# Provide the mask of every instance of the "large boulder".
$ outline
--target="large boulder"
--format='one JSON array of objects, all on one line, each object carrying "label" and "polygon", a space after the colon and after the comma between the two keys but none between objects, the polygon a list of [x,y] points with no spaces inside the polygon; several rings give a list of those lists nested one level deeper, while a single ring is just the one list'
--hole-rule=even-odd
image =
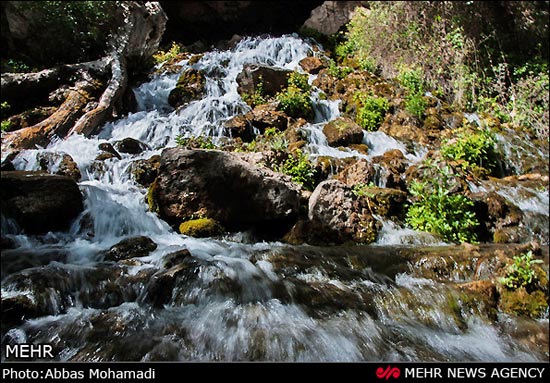
[{"label": "large boulder", "polygon": [[104,259],[108,261],[118,261],[132,258],[143,257],[148,255],[157,248],[157,244],[147,236],[137,236],[135,237],[131,237],[123,240],[113,246],[104,253]]},{"label": "large boulder", "polygon": [[363,139],[363,129],[352,120],[346,117],[340,117],[326,124],[323,128],[323,132],[327,139],[328,144],[333,147],[346,146],[353,144],[360,144]]},{"label": "large boulder", "polygon": [[334,178],[351,187],[355,185],[361,184],[368,185],[375,181],[376,175],[376,170],[371,162],[370,162],[365,159],[361,159],[346,166],[340,172],[336,174]]},{"label": "large boulder", "polygon": [[299,62],[299,64],[304,71],[310,74],[317,74],[325,67],[323,63],[319,58],[315,57],[306,57]]},{"label": "large boulder", "polygon": [[287,86],[287,81],[288,75],[292,71],[284,69],[274,68],[262,65],[252,64],[246,64],[236,78],[238,85],[238,93],[242,95],[245,94],[254,94],[260,83],[262,84],[263,94],[269,96],[273,96]]},{"label": "large boulder", "polygon": [[207,217],[217,221],[229,230],[256,229],[260,232],[276,233],[285,231],[297,218],[300,202],[299,187],[287,177],[267,169],[247,163],[236,154],[212,150],[189,150],[178,148],[173,148],[162,151],[158,177],[150,189],[150,206],[154,206],[161,217],[175,226],[193,217]]},{"label": "large boulder", "polygon": [[324,181],[317,186],[309,200],[308,219],[297,223],[285,238],[288,242],[295,243],[306,242],[312,244],[339,244],[351,242],[358,243],[370,243],[375,241],[381,224],[374,219],[367,205],[353,195],[352,189],[341,182],[335,179]]},{"label": "large boulder", "polygon": [[198,100],[204,96],[206,81],[204,74],[200,70],[194,69],[188,69],[182,73],[174,89],[169,93],[168,101],[171,106],[175,108],[195,100]]},{"label": "large boulder", "polygon": [[254,132],[256,128],[262,135],[265,129],[273,127],[281,131],[286,130],[288,123],[288,119],[283,112],[276,110],[275,106],[271,104],[264,104],[257,106],[251,111],[243,115],[238,115],[229,120],[224,123],[224,127],[229,130],[232,137],[240,137],[243,141],[248,142],[252,141],[255,136]]},{"label": "large boulder", "polygon": [[312,10],[309,18],[304,23],[304,27],[312,29],[320,33],[328,36],[336,33],[346,24],[351,20],[355,11],[356,7],[360,6],[364,3],[361,1],[324,1],[322,4]]},{"label": "large boulder", "polygon": [[127,137],[123,139],[114,143],[114,146],[119,153],[135,154],[139,154],[144,151],[149,149],[148,145],[145,144],[140,141],[130,137]]},{"label": "large boulder", "polygon": [[14,219],[25,232],[35,234],[42,234],[47,232],[67,229],[73,219],[77,217],[83,210],[82,195],[76,182],[70,177],[58,175],[53,175],[41,172],[12,171],[1,173],[2,180],[1,197],[1,207],[3,214]]}]

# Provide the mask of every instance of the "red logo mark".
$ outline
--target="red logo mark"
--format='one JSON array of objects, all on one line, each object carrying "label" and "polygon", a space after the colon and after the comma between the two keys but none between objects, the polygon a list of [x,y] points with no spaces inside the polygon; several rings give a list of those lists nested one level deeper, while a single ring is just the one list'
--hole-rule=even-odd
[{"label": "red logo mark", "polygon": [[384,370],[381,366],[376,371],[376,376],[380,379],[386,378],[385,379],[385,380],[389,380],[391,376],[391,378],[399,378],[400,374],[400,369],[397,367],[392,367],[388,365],[389,366],[385,369]]}]

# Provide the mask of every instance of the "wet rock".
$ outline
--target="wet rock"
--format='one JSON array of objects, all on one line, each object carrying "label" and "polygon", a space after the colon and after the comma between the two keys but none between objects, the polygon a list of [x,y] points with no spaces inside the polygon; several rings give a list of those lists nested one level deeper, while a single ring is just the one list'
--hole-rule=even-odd
[{"label": "wet rock", "polygon": [[503,312],[514,315],[529,317],[535,319],[540,319],[548,309],[548,304],[547,297],[543,291],[537,290],[530,293],[523,287],[521,287],[515,290],[501,289],[500,296],[499,307]]},{"label": "wet rock", "polygon": [[204,96],[205,92],[206,79],[202,71],[195,69],[188,69],[182,73],[174,89],[169,93],[168,101],[171,106],[175,108],[193,101],[201,99]]},{"label": "wet rock", "polygon": [[10,121],[10,125],[8,131],[13,131],[33,126],[44,120],[54,113],[58,109],[55,107],[37,107],[32,109],[10,117],[7,119]]},{"label": "wet rock", "polygon": [[296,242],[304,241],[313,244],[339,244],[348,242],[369,243],[375,241],[380,225],[372,216],[368,208],[355,198],[352,193],[351,188],[336,180],[326,180],[317,186],[309,200],[308,219],[295,225],[286,238],[291,241]]},{"label": "wet rock", "polygon": [[458,285],[458,290],[464,293],[462,300],[464,304],[472,309],[476,310],[488,318],[495,320],[497,319],[497,311],[499,296],[497,289],[493,281],[487,280],[476,281],[468,282]]},{"label": "wet rock", "polygon": [[119,242],[104,253],[104,259],[108,261],[120,261],[120,260],[138,257],[142,257],[146,256],[157,248],[157,244],[148,237],[143,236],[134,237],[128,238]]},{"label": "wet rock", "polygon": [[81,173],[76,163],[70,155],[63,153],[64,154],[49,152],[44,152],[39,154],[38,155],[38,161],[42,170],[51,174],[63,175],[71,178],[78,182],[81,178]]},{"label": "wet rock", "polygon": [[405,172],[408,166],[407,161],[402,152],[397,149],[396,149],[385,152],[382,156],[377,156],[372,158],[372,163],[380,165],[377,176],[384,181],[385,187],[398,189],[406,191],[407,190],[406,183],[402,176]]},{"label": "wet rock", "polygon": [[20,293],[22,294],[13,295],[6,297],[2,296],[1,301],[1,310],[3,322],[12,325],[17,325],[21,323],[25,320],[48,314],[47,310],[43,313],[28,294]]},{"label": "wet rock", "polygon": [[147,187],[154,181],[158,174],[158,170],[160,166],[160,155],[155,155],[147,159],[143,159],[137,160],[132,162],[130,171],[135,181],[141,185]]},{"label": "wet rock", "polygon": [[223,228],[221,226],[216,220],[208,218],[202,218],[198,219],[190,220],[184,222],[179,226],[179,230],[180,234],[196,237],[202,238],[207,237],[212,237],[220,234],[223,232]]},{"label": "wet rock", "polygon": [[320,59],[316,57],[306,57],[299,62],[299,64],[304,71],[310,74],[318,74],[320,70],[324,68],[324,65]]},{"label": "wet rock", "polygon": [[366,187],[361,190],[362,196],[365,200],[371,212],[380,216],[390,218],[395,221],[404,219],[406,211],[407,193],[401,190],[389,188],[371,187]]},{"label": "wet rock", "polygon": [[120,160],[121,156],[120,155],[110,143],[102,143],[98,145],[98,149],[102,152],[96,158],[96,160],[101,161],[102,161],[109,158],[116,158]]},{"label": "wet rock", "polygon": [[193,264],[189,262],[183,261],[168,269],[158,272],[153,275],[147,287],[147,292],[146,299],[153,304],[154,307],[161,307],[172,299],[173,291],[177,281],[177,278],[184,275],[188,270],[192,269]]},{"label": "wet rock", "polygon": [[150,149],[147,145],[143,143],[138,140],[128,137],[122,140],[115,142],[114,146],[119,153],[139,154],[146,150]]},{"label": "wet rock", "polygon": [[273,96],[287,86],[287,76],[291,71],[283,69],[274,68],[266,66],[253,64],[245,64],[242,71],[239,74],[236,79],[238,86],[238,92],[240,95],[247,94],[254,94],[260,83],[262,84],[263,93],[268,96]]},{"label": "wet rock", "polygon": [[352,144],[360,144],[363,139],[363,129],[352,120],[346,117],[341,117],[327,123],[323,128],[323,132],[327,139],[328,144],[334,147],[345,146]]},{"label": "wet rock", "polygon": [[82,195],[74,179],[65,176],[55,175],[39,172],[12,171],[2,173],[1,206],[3,214],[14,219],[20,227],[28,233],[37,234],[67,229],[70,224],[83,210]]},{"label": "wet rock", "polygon": [[239,115],[232,118],[224,123],[224,127],[229,130],[232,137],[240,137],[243,141],[248,142],[252,141],[255,137],[254,128],[256,128],[262,135],[267,128],[275,128],[280,131],[285,131],[288,123],[288,118],[283,112],[276,110],[275,105],[271,104],[264,104],[257,106],[251,111],[243,115]]},{"label": "wet rock", "polygon": [[158,208],[159,213],[162,218],[175,225],[193,216],[209,217],[219,222],[228,230],[256,229],[260,232],[275,232],[287,229],[297,217],[300,201],[299,187],[293,183],[285,176],[262,167],[251,165],[234,154],[212,150],[190,150],[174,148],[162,151],[159,173],[151,198]]},{"label": "wet rock", "polygon": [[183,250],[176,251],[168,254],[163,257],[163,264],[164,268],[168,269],[182,262],[186,258],[191,256],[190,252],[186,249],[181,249]]},{"label": "wet rock", "polygon": [[480,239],[486,241],[493,241],[497,243],[510,243],[519,242],[523,237],[523,231],[517,227],[523,222],[523,212],[516,206],[512,204],[499,194],[491,191],[492,192],[483,192],[471,193],[470,198],[475,202],[475,209],[477,217],[481,225],[480,230]]}]

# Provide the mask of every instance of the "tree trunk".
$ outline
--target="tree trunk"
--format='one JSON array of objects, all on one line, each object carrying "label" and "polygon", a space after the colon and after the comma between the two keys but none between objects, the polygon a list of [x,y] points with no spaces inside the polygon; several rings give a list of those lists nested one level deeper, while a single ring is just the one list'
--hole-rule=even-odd
[{"label": "tree trunk", "polygon": [[[64,66],[35,73],[21,74],[3,74],[1,80],[1,88],[3,99],[16,104],[31,95],[44,99],[64,83],[68,83],[76,77],[77,80],[65,95],[65,99],[52,115],[38,124],[3,135],[2,146],[3,155],[15,150],[33,148],[37,145],[46,146],[54,136],[63,138],[75,133],[87,136],[97,133],[97,128],[113,115],[125,92],[128,81],[127,60],[147,60],[157,49],[164,31],[167,18],[159,3],[155,2],[142,3],[131,1],[121,3],[121,18],[117,31],[109,44],[112,48],[109,55],[97,61]],[[94,92],[100,88],[96,79],[106,77],[110,79],[99,98],[94,97]]]}]

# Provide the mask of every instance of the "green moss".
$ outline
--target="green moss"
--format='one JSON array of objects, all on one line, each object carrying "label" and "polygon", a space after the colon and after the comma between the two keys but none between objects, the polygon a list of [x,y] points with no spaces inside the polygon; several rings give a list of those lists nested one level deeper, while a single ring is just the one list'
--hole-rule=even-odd
[{"label": "green moss", "polygon": [[148,189],[147,194],[146,196],[149,209],[152,212],[158,213],[159,211],[159,207],[156,201],[156,194],[158,191],[158,179],[155,179],[151,184]]},{"label": "green moss", "polygon": [[501,292],[500,299],[500,308],[503,312],[514,315],[525,316],[532,318],[541,318],[548,308],[548,303],[545,294],[541,291],[535,291],[529,294],[524,287],[519,288],[519,289],[512,291],[505,289]]},{"label": "green moss", "polygon": [[184,235],[195,237],[210,237],[215,236],[221,234],[223,230],[220,224],[216,220],[209,218],[200,218],[186,221],[180,224],[179,228],[179,232]]}]

